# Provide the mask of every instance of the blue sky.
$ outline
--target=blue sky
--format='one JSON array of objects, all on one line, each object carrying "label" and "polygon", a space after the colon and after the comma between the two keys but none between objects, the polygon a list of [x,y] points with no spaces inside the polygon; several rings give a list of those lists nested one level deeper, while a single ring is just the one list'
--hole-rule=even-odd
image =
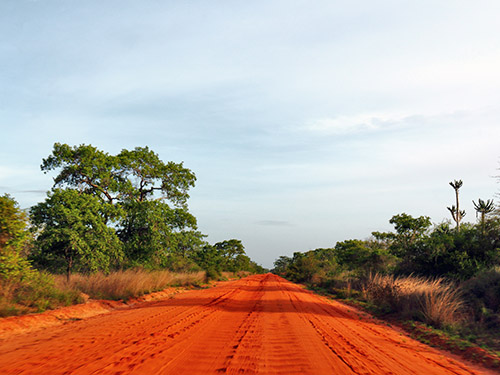
[{"label": "blue sky", "polygon": [[230,238],[241,238],[250,257],[269,268],[278,256],[320,247],[329,247],[344,239],[369,237],[372,231],[392,229],[388,221],[393,214],[429,215],[436,224],[449,217],[446,207],[454,203],[453,189],[447,183],[457,178],[465,181],[460,195],[469,221],[476,220],[471,199],[491,199],[500,190],[497,181],[500,151],[500,6],[497,1],[186,1],[90,1],[48,0],[42,1],[1,0],[0,10],[0,193],[11,193],[25,208],[43,200],[54,175],[45,175],[38,169],[42,159],[50,154],[54,143],[91,144],[110,153],[147,145],[165,160],[182,161],[197,174],[197,186],[191,191],[190,208],[211,243]]}]

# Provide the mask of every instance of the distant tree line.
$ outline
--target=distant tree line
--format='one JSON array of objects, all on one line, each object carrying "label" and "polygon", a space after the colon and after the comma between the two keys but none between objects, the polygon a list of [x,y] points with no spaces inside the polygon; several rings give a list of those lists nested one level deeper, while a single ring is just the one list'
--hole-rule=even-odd
[{"label": "distant tree line", "polygon": [[473,202],[478,218],[478,223],[461,223],[465,213],[459,206],[459,190],[462,185],[462,180],[449,183],[455,190],[456,204],[448,208],[456,225],[453,229],[449,220],[433,226],[428,216],[414,217],[405,213],[394,215],[389,222],[394,225],[394,232],[373,232],[371,238],[366,240],[353,239],[339,242],[333,247],[293,253],[293,257],[282,256],[275,261],[274,272],[285,276],[295,281],[310,282],[325,280],[335,277],[342,273],[359,278],[375,272],[398,275],[416,275],[434,277],[444,277],[454,280],[467,280],[500,264],[500,217],[494,214],[493,200]]}]

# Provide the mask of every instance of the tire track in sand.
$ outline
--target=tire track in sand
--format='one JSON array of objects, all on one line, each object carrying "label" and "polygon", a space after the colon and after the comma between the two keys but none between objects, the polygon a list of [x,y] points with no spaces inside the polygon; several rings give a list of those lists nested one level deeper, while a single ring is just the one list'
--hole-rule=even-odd
[{"label": "tire track in sand", "polygon": [[9,374],[207,374],[398,374],[461,375],[482,373],[456,360],[450,358],[356,312],[352,308],[316,295],[275,275],[268,274],[254,276],[210,289],[181,293],[170,299],[145,303],[127,309],[0,341],[0,374]]}]

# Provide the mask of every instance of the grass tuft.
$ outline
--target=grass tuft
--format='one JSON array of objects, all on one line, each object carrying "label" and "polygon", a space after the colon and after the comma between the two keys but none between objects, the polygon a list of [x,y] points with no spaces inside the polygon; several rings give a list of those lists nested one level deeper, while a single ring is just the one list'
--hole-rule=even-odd
[{"label": "grass tuft", "polygon": [[56,276],[56,281],[59,288],[68,290],[75,290],[84,293],[94,299],[124,300],[161,290],[173,286],[182,286],[201,285],[205,279],[205,273],[201,271],[192,273],[176,273],[164,270],[158,271],[148,271],[140,269],[117,271],[109,274],[97,273],[88,275],[76,274],[72,275],[68,284],[64,276]]},{"label": "grass tuft", "polygon": [[383,304],[389,307],[391,311],[401,314],[403,317],[421,320],[426,323],[437,327],[452,326],[459,324],[463,321],[463,309],[464,305],[461,296],[460,291],[455,285],[440,278],[432,279],[421,277],[410,276],[406,277],[398,277],[376,274],[370,276],[366,283],[364,291],[366,298],[373,303]]}]

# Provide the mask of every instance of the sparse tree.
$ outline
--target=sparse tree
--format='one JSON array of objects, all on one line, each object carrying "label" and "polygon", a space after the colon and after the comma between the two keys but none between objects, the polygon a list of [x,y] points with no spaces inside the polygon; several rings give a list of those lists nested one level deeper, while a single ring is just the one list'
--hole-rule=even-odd
[{"label": "sparse tree", "polygon": [[479,213],[480,217],[480,221],[482,230],[484,233],[484,227],[486,219],[486,215],[487,215],[495,210],[495,208],[493,200],[489,200],[485,201],[479,198],[477,203],[473,201],[472,201],[474,205],[476,212],[476,218]]},{"label": "sparse tree", "polygon": [[455,190],[456,200],[456,206],[454,205],[450,206],[452,207],[447,207],[451,214],[453,219],[456,223],[457,232],[461,231],[460,230],[460,223],[463,218],[466,214],[465,210],[460,210],[459,203],[459,190],[462,186],[463,184],[462,180],[453,180],[455,181],[449,183],[454,189]]}]

